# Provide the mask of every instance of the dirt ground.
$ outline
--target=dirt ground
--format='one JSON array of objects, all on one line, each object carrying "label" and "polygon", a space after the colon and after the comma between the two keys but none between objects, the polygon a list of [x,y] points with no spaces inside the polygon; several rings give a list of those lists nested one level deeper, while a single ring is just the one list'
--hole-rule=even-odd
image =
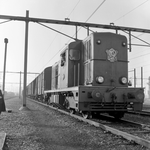
[{"label": "dirt ground", "polygon": [[135,144],[125,140],[121,138],[106,132],[100,129],[70,117],[70,116],[61,113],[46,107],[40,105],[28,100],[27,103],[27,107],[30,109],[26,111],[20,111],[19,109],[22,105],[22,101],[17,98],[13,98],[5,101],[7,109],[12,109],[12,113],[5,112],[0,115],[0,131],[3,131],[7,133],[7,136],[4,148],[4,150],[86,150],[143,150],[147,149],[143,147]]}]

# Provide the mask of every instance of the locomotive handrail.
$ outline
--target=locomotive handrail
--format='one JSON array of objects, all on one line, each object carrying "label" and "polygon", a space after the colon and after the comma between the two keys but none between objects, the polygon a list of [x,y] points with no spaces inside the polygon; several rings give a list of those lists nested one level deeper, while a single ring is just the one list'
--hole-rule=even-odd
[{"label": "locomotive handrail", "polygon": [[77,91],[79,87],[77,86],[73,87],[60,89],[56,89],[44,91],[44,93],[52,93],[57,92],[55,93],[60,92],[64,92],[68,91],[66,92],[71,91]]}]

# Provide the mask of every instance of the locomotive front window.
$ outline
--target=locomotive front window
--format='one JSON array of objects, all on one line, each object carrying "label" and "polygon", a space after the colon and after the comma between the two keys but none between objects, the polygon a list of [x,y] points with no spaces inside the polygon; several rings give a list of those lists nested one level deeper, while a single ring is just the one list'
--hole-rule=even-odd
[{"label": "locomotive front window", "polygon": [[72,60],[80,60],[80,54],[79,50],[74,49],[70,49],[69,52],[69,59]]}]

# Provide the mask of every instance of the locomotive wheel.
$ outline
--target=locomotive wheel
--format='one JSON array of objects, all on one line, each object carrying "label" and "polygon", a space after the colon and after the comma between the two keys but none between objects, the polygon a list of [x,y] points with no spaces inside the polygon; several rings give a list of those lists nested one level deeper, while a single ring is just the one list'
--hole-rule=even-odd
[{"label": "locomotive wheel", "polygon": [[69,110],[70,108],[69,101],[66,99],[65,98],[64,107]]},{"label": "locomotive wheel", "polygon": [[70,114],[75,114],[75,110],[74,109],[70,109]]},{"label": "locomotive wheel", "polygon": [[91,116],[92,114],[92,118],[98,118],[100,114],[99,112],[92,112]]},{"label": "locomotive wheel", "polygon": [[91,113],[89,112],[83,111],[82,113],[82,117],[85,119],[87,119],[91,118]]}]

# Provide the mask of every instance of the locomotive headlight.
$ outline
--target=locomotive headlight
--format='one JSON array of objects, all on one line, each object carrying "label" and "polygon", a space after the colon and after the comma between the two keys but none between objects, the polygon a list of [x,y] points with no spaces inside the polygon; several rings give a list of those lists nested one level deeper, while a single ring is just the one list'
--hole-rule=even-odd
[{"label": "locomotive headlight", "polygon": [[123,84],[127,84],[127,78],[125,77],[121,77],[120,82]]},{"label": "locomotive headlight", "polygon": [[101,83],[100,84],[104,82],[104,77],[100,76],[99,75],[96,79],[97,83]]},{"label": "locomotive headlight", "polygon": [[124,46],[125,48],[126,44],[125,42],[124,42],[122,42],[122,46]]},{"label": "locomotive headlight", "polygon": [[101,44],[101,40],[98,39],[97,42],[98,45]]}]

